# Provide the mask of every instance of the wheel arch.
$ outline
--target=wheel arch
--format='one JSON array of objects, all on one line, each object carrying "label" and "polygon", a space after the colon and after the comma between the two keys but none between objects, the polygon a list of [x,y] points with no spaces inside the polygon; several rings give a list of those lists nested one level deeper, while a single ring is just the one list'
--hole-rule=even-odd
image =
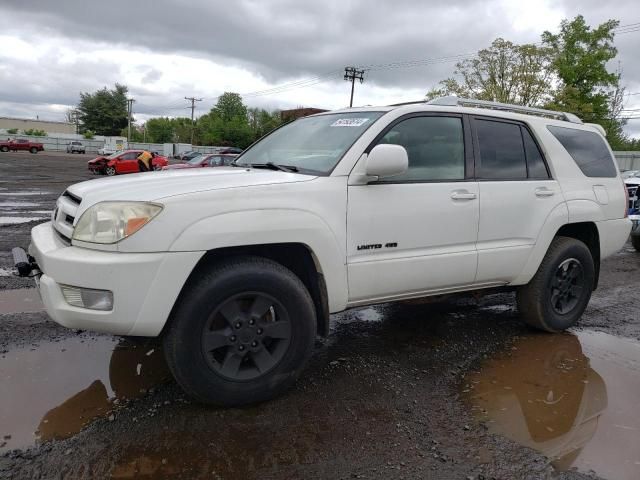
[{"label": "wheel arch", "polygon": [[555,236],[562,236],[576,239],[584,243],[589,249],[594,262],[595,273],[593,290],[597,288],[599,282],[600,264],[600,239],[598,229],[595,222],[579,222],[563,225],[558,231]]},{"label": "wheel arch", "polygon": [[[322,268],[315,254],[307,244],[293,242],[291,243],[280,243],[245,245],[239,246],[216,248],[207,251],[198,262],[184,284],[174,304],[174,310],[192,283],[196,281],[203,272],[209,270],[222,261],[233,257],[256,256],[272,260],[284,266],[293,272],[303,283],[309,292],[313,301],[316,313],[316,330],[318,335],[327,336],[329,332],[329,317],[330,313],[326,283]],[[169,318],[173,317],[173,311]]]}]

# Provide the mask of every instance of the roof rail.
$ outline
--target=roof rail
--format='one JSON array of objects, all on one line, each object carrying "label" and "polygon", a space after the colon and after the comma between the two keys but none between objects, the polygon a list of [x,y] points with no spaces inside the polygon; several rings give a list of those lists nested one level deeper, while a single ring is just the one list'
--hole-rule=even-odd
[{"label": "roof rail", "polygon": [[534,115],[561,120],[573,123],[582,124],[582,120],[575,115],[570,113],[516,105],[490,101],[461,98],[454,96],[444,96],[425,102],[430,105],[449,106],[462,106],[482,108]]},{"label": "roof rail", "polygon": [[403,102],[387,105],[393,107],[400,106],[418,104],[420,104],[429,103],[425,100],[420,100],[416,101],[413,101]]}]

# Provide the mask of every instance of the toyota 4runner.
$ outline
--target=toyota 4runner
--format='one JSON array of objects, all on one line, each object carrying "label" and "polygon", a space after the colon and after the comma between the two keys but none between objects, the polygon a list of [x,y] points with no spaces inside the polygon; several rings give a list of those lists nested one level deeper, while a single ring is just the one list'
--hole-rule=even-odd
[{"label": "toyota 4runner", "polygon": [[273,132],[245,151],[231,167],[136,174],[124,177],[88,181],[71,186],[59,197],[51,222],[34,227],[28,254],[17,252],[22,274],[36,274],[43,302],[51,318],[64,326],[132,336],[162,336],[167,363],[179,384],[197,400],[220,405],[237,405],[267,400],[294,384],[312,353],[315,336],[329,333],[329,314],[357,306],[495,287],[514,288],[521,317],[531,326],[554,333],[569,328],[580,318],[598,281],[600,261],[621,249],[630,233],[625,190],[601,126],[584,124],[572,114],[447,97],[426,103],[340,110],[302,118]]}]

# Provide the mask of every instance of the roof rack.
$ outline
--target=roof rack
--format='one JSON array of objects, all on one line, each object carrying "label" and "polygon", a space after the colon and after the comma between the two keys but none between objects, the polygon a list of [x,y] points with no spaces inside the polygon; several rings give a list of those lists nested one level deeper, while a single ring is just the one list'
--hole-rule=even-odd
[{"label": "roof rack", "polygon": [[582,120],[575,115],[570,113],[516,105],[489,101],[461,98],[454,96],[445,96],[425,102],[430,105],[447,106],[462,106],[482,108],[534,115],[561,120],[573,123],[582,124]]}]

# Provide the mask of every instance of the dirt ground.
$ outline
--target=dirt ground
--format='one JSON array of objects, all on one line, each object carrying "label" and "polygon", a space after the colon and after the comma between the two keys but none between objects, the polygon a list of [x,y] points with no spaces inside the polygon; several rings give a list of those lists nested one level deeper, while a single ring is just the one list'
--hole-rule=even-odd
[{"label": "dirt ground", "polygon": [[[600,284],[579,326],[566,335],[535,334],[520,323],[512,292],[477,297],[469,296],[355,309],[332,317],[332,336],[316,342],[316,351],[304,376],[288,394],[264,404],[240,409],[210,409],[190,401],[168,375],[159,344],[59,328],[37,307],[0,314],[0,478],[172,478],[273,479],[350,478],[525,479],[640,478],[640,426],[626,402],[640,395],[640,296],[640,255],[629,246],[603,263]],[[0,154],[0,313],[33,281],[10,276],[12,246],[28,246],[30,227],[45,220],[66,185],[92,177],[86,170],[87,156],[44,153],[36,154]]]}]

